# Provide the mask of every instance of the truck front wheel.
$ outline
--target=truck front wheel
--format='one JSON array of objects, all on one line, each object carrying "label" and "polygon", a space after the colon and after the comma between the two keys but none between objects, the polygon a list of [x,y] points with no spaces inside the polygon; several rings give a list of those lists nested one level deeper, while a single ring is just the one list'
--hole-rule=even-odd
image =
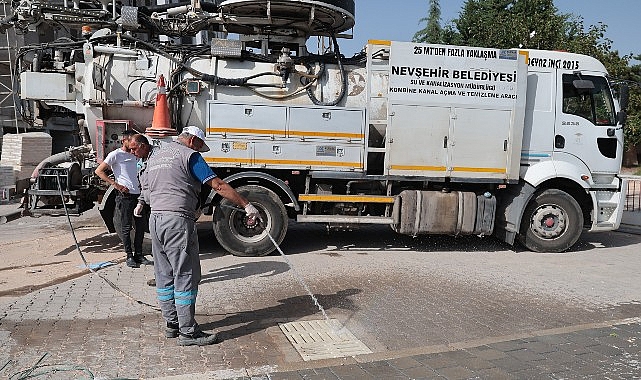
[{"label": "truck front wheel", "polygon": [[279,244],[283,241],[287,230],[288,220],[286,209],[279,197],[272,191],[263,187],[254,185],[248,185],[237,188],[236,191],[242,195],[260,211],[261,223],[250,224],[243,209],[224,199],[216,206],[213,215],[213,231],[218,241],[224,249],[236,256],[263,256],[272,252],[276,249],[268,234]]},{"label": "truck front wheel", "polygon": [[537,252],[548,252],[553,253],[565,251],[574,245],[580,236],[583,224],[582,210],[576,200],[563,190],[549,189],[535,195],[526,208],[521,223],[519,241],[528,249]]}]

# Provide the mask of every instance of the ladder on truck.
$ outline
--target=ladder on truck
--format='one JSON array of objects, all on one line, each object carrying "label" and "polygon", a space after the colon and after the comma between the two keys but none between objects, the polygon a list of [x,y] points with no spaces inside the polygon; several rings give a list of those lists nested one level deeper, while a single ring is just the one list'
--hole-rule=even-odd
[{"label": "ladder on truck", "polygon": [[[305,193],[300,195],[298,200],[303,204],[303,213],[296,218],[300,222],[325,223],[338,225],[373,224],[389,225],[394,223],[391,213],[395,198],[391,195],[392,185],[389,177],[385,175],[386,154],[388,114],[388,95],[387,91],[390,51],[390,41],[371,41],[367,53],[367,73],[366,84],[367,98],[366,103],[371,107],[367,114],[368,121],[365,126],[366,142],[364,158],[367,162],[367,173],[348,173],[312,172],[312,178],[339,178],[347,180],[377,180],[385,183],[386,193],[382,195],[339,194],[313,193],[310,187],[310,177],[306,179]],[[320,202],[385,205],[385,212],[383,216],[332,215],[309,215],[308,211],[312,202]]]},{"label": "ladder on truck", "polygon": [[[14,127],[17,133],[19,133],[18,129],[22,124],[18,116],[18,111],[15,106],[14,101],[13,83],[16,69],[14,61],[16,56],[17,46],[17,37],[14,29],[10,28],[5,33],[4,38],[0,38],[0,127],[4,129]],[[10,0],[0,0],[0,18],[5,18],[12,10]]]}]

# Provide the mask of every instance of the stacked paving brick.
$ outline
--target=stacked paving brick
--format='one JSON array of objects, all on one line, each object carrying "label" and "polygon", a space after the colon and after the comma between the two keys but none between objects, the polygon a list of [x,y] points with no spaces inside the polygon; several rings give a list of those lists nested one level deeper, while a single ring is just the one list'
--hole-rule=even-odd
[{"label": "stacked paving brick", "polygon": [[[2,152],[0,158],[0,170],[2,186],[7,186],[14,185],[17,180],[30,178],[33,171],[40,162],[51,155],[52,145],[52,140],[51,136],[43,132],[31,132],[19,134],[7,134],[3,135]],[[9,184],[5,185],[6,180]]]},{"label": "stacked paving brick", "polygon": [[[0,165],[0,188],[7,187],[13,185],[13,168],[9,166],[4,166]],[[0,157],[1,159],[1,154],[2,142],[3,138],[1,130],[0,131]]]},{"label": "stacked paving brick", "polygon": [[13,186],[15,183],[13,169],[13,167],[9,166],[4,166],[0,165],[0,188],[5,187]]}]

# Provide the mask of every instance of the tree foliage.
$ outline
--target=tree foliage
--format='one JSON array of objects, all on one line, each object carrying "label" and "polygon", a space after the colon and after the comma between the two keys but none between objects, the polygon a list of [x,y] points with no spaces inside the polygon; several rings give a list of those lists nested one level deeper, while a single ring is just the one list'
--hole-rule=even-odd
[{"label": "tree foliage", "polygon": [[426,22],[426,27],[415,34],[413,38],[413,42],[436,43],[443,43],[443,31],[441,27],[441,12],[439,0],[429,0],[429,9],[428,16],[419,20],[420,23]]},{"label": "tree foliage", "polygon": [[605,26],[601,24],[590,27],[586,32],[581,18],[568,14],[560,13],[553,0],[466,0],[458,18],[453,21],[458,37],[458,42],[465,45],[474,46],[502,48],[527,48],[549,50],[565,50],[583,53],[594,53],[594,49],[609,48],[609,41],[603,41]]},{"label": "tree foliage", "polygon": [[[624,130],[625,134],[625,143],[626,147],[637,146],[637,150],[641,144],[641,65],[637,64],[638,65],[628,66],[625,71],[620,77],[627,81],[628,84],[631,85],[630,92],[630,100],[628,110],[628,119]],[[634,58],[639,61],[641,61],[641,54]],[[637,153],[641,153],[640,149]]]}]

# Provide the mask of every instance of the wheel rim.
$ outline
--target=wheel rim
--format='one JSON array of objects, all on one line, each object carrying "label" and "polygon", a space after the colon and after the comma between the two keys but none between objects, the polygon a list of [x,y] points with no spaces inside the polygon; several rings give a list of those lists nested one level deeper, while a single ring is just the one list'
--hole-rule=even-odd
[{"label": "wheel rim", "polygon": [[256,243],[265,238],[272,224],[272,220],[259,204],[252,203],[259,211],[261,223],[250,224],[244,211],[236,210],[232,210],[230,217],[231,222],[230,225],[231,232],[235,237],[236,239],[245,243]]},{"label": "wheel rim", "polygon": [[533,213],[530,225],[534,234],[544,239],[554,239],[560,237],[566,231],[567,221],[567,215],[564,210],[556,205],[548,204],[539,206]]}]

